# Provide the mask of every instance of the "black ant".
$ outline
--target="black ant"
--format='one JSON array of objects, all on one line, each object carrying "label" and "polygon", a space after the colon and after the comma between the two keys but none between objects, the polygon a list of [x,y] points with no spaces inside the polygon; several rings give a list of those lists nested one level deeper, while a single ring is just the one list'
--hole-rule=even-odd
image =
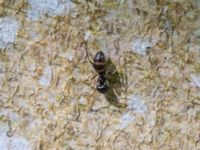
[{"label": "black ant", "polygon": [[88,57],[89,62],[90,62],[95,70],[98,74],[98,76],[96,88],[99,92],[105,95],[105,97],[109,103],[117,107],[121,108],[125,108],[127,105],[118,101],[118,98],[114,91],[114,89],[117,89],[121,87],[120,76],[119,72],[117,71],[115,66],[112,62],[111,59],[106,60],[106,58],[103,52],[101,51],[97,52],[93,58],[93,61],[90,60],[88,55],[89,55],[87,47],[86,48],[86,57]]},{"label": "black ant", "polygon": [[101,51],[100,51],[96,53],[93,60],[95,62],[91,64],[93,65],[93,66],[97,73],[98,73],[99,77],[98,77],[96,89],[101,93],[105,93],[108,89],[108,82],[106,78],[106,61],[104,53]]}]

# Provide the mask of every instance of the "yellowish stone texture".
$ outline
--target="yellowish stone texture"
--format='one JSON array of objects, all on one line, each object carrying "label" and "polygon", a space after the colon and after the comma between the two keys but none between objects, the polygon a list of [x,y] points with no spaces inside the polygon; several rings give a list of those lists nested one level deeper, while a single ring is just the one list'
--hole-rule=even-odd
[{"label": "yellowish stone texture", "polygon": [[[195,0],[0,0],[0,150],[6,150],[10,149],[15,150],[196,150],[200,149],[200,0]],[[104,52],[108,60],[107,75],[110,88],[108,93],[102,94],[96,90],[97,75],[89,60],[93,60],[93,56],[100,50]]]}]

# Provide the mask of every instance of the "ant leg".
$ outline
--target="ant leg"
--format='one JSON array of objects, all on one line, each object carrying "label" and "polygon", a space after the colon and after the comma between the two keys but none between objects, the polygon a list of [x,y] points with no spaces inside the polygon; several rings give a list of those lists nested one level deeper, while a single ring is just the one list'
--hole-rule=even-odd
[{"label": "ant leg", "polygon": [[96,74],[90,79],[93,80],[97,77],[97,74]]},{"label": "ant leg", "polygon": [[[91,56],[92,58],[92,56],[88,49],[87,44],[86,42],[85,45],[86,57],[87,57],[89,62],[93,65],[94,64],[90,58]],[[90,55],[90,56],[89,57],[89,55]]]},{"label": "ant leg", "polygon": [[92,111],[92,108],[95,101],[95,98],[94,98],[96,94],[96,90],[95,83],[97,83],[92,81],[97,77],[97,74],[93,75],[95,76],[89,77],[91,78],[83,81],[80,81],[78,82],[83,83],[91,87],[91,90],[95,92],[90,93],[92,94],[87,94],[87,100],[86,98],[87,104],[86,111]]},{"label": "ant leg", "polygon": [[88,112],[94,110],[92,109],[94,102],[94,96],[96,92],[95,92],[90,96],[89,100],[87,112],[88,110]]}]

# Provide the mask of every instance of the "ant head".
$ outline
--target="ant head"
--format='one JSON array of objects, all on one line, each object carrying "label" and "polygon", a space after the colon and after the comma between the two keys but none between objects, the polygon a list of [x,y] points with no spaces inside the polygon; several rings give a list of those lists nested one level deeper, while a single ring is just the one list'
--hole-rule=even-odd
[{"label": "ant head", "polygon": [[94,62],[105,62],[105,56],[103,52],[101,51],[100,51],[96,53],[94,57]]}]

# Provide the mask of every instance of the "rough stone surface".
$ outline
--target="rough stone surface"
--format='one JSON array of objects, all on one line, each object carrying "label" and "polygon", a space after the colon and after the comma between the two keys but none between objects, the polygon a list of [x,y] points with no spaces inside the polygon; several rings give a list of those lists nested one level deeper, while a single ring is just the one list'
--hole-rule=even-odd
[{"label": "rough stone surface", "polygon": [[[0,150],[94,150],[98,149],[107,150],[196,150],[200,149],[200,138],[199,134],[200,126],[200,45],[200,4],[199,0],[190,1],[186,0],[95,0],[91,1],[85,0],[0,0]],[[95,53],[102,50],[110,61],[107,68],[107,77],[109,81],[109,92],[101,95],[96,89],[97,75],[90,62]]]},{"label": "rough stone surface", "polygon": [[3,17],[1,18],[0,19],[0,33],[1,31],[0,38],[0,48],[5,48],[8,43],[11,43],[15,41],[17,30],[18,32],[19,25],[18,21],[13,17]]}]

